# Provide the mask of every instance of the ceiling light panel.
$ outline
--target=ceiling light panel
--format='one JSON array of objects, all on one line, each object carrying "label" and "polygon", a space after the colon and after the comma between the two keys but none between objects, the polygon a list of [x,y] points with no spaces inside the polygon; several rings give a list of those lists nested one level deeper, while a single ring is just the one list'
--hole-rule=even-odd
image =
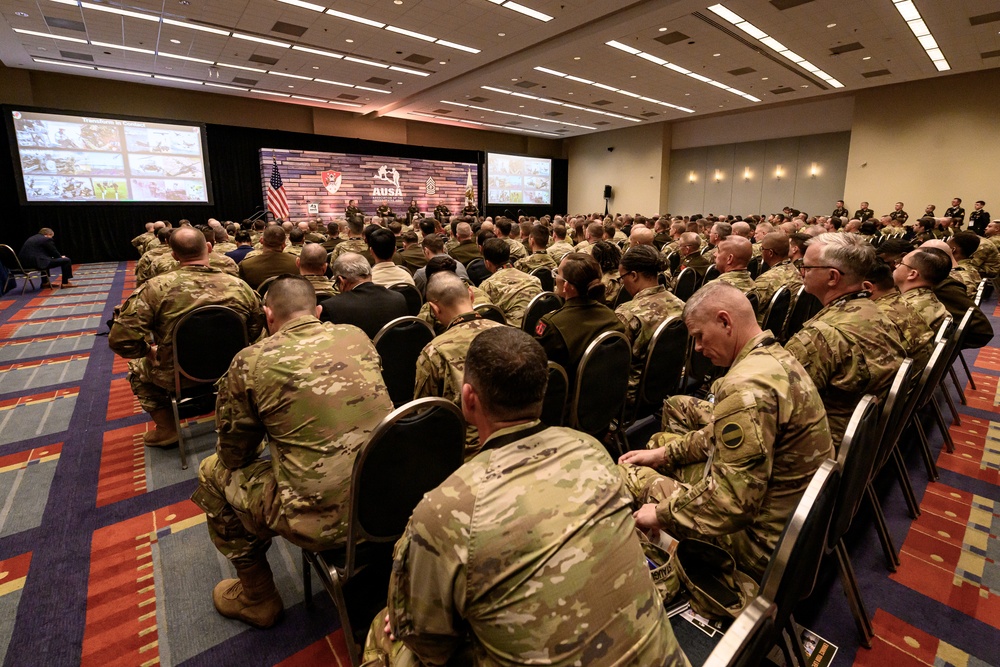
[{"label": "ceiling light panel", "polygon": [[[644,100],[645,101],[686,113],[695,113],[695,110],[663,101],[644,97],[636,93],[597,82],[590,82],[590,85],[604,90],[608,90],[614,92],[630,97]],[[571,80],[577,81],[577,78],[549,68],[535,67],[535,70],[554,76]],[[592,109],[586,109],[590,112],[605,115],[611,115],[603,110]],[[626,117],[622,117],[630,120],[642,122],[641,120]]]},{"label": "ceiling light panel", "polygon": [[922,17],[913,0],[893,0],[894,6],[938,71],[946,71],[952,69]]},{"label": "ceiling light panel", "polygon": [[842,83],[789,49],[783,44],[756,26],[746,20],[738,14],[720,4],[716,4],[708,7],[710,11],[774,51],[780,56],[822,79],[835,88],[844,88]]},{"label": "ceiling light panel", "polygon": [[[669,62],[633,48],[615,40],[606,42],[607,45],[635,56],[651,62],[662,61],[661,66],[699,81],[716,87],[753,102],[761,102],[759,98],[709,78],[690,71],[674,63]],[[666,103],[661,103],[668,106],[673,106]],[[624,94],[629,94],[622,91],[618,91]],[[681,110],[687,111],[689,110],[681,108]]]},{"label": "ceiling light panel", "polygon": [[[530,115],[474,105],[442,100],[439,103],[492,113],[522,118],[548,123],[590,130],[596,130],[597,128],[590,126],[582,125],[565,121],[559,121],[548,118],[542,118]],[[509,95],[509,91],[484,86],[483,88],[497,92],[505,92]]]},{"label": "ceiling light panel", "polygon": [[449,117],[436,114],[412,111],[407,113],[410,115],[425,118],[435,119],[450,125],[454,124],[464,126],[471,126],[477,128],[487,128],[526,133],[559,138],[563,135],[532,129],[501,125]]}]

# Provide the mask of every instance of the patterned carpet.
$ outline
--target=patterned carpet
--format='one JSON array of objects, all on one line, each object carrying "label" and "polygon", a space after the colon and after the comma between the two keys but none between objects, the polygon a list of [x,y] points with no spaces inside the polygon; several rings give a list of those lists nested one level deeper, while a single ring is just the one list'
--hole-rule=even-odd
[{"label": "patterned carpet", "polygon": [[[140,436],[150,425],[129,391],[126,364],[109,351],[102,333],[114,307],[134,289],[132,262],[83,265],[75,269],[77,289],[15,292],[0,299],[0,657],[5,665],[284,665],[347,664],[335,612],[326,595],[317,593],[315,609],[304,608],[299,550],[279,539],[268,553],[286,608],[285,620],[269,631],[258,631],[220,617],[211,606],[210,590],[219,579],[233,575],[230,566],[213,548],[204,529],[204,515],[188,499],[195,487],[196,464],[182,471],[176,449],[144,449]],[[1000,340],[997,346],[967,353],[978,389],[966,389],[968,406],[959,406],[963,424],[951,428],[957,452],[937,456],[942,479],[929,485],[915,449],[906,455],[923,514],[911,523],[896,484],[887,478],[877,484],[903,564],[890,576],[869,519],[862,513],[846,538],[877,635],[872,650],[859,649],[846,601],[830,562],[824,568],[814,596],[802,604],[796,618],[841,648],[833,664],[971,666],[1000,663]],[[193,458],[203,458],[215,446],[210,417],[194,420]],[[934,452],[940,451],[941,436],[932,431]],[[1000,332],[1000,312],[995,312],[994,327]]]}]

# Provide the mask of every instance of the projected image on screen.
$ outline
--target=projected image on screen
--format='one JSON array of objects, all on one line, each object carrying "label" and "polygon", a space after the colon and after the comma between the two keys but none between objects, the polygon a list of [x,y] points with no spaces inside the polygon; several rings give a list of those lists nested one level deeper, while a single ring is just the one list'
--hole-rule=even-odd
[{"label": "projected image on screen", "polygon": [[552,164],[550,159],[497,154],[489,153],[487,159],[488,183],[488,204],[506,204],[547,205],[551,203],[551,176]]},{"label": "projected image on screen", "polygon": [[25,197],[27,202],[209,202],[201,127],[96,117],[74,116],[14,110],[12,114]]}]

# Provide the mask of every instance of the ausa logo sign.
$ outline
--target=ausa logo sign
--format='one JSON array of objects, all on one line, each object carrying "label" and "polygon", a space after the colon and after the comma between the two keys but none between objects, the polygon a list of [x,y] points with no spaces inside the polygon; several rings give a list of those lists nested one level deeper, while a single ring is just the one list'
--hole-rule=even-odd
[{"label": "ausa logo sign", "polygon": [[324,171],[321,175],[324,188],[332,195],[338,192],[342,184],[342,173],[337,171]]},{"label": "ausa logo sign", "polygon": [[400,186],[400,175],[398,171],[395,167],[390,168],[386,165],[382,165],[373,177],[374,180],[388,183],[392,187],[384,187],[374,186],[372,190],[372,198],[402,197],[403,193]]}]

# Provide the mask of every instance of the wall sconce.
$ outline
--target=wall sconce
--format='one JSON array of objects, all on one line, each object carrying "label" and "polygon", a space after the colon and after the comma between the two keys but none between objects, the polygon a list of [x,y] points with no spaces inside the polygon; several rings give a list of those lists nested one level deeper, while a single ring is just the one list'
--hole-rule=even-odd
[{"label": "wall sconce", "polygon": [[778,165],[775,172],[776,179],[780,181],[783,173],[782,170],[782,166]]},{"label": "wall sconce", "polygon": [[691,171],[689,174],[689,183],[693,184],[696,180],[695,172]]},{"label": "wall sconce", "polygon": [[750,180],[751,176],[751,172],[747,166],[744,171],[744,179],[747,183]]},{"label": "wall sconce", "polygon": [[715,172],[715,183],[719,183],[722,177],[720,170],[716,169]]},{"label": "wall sconce", "polygon": [[819,170],[816,163],[814,162],[811,164],[810,175],[811,178],[815,178],[818,174]]}]

